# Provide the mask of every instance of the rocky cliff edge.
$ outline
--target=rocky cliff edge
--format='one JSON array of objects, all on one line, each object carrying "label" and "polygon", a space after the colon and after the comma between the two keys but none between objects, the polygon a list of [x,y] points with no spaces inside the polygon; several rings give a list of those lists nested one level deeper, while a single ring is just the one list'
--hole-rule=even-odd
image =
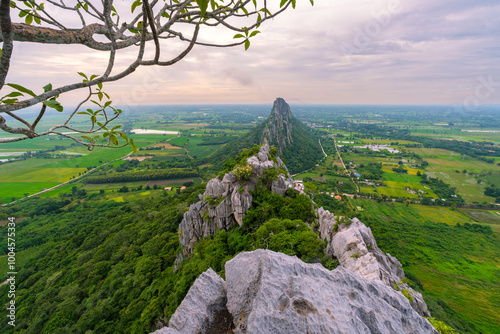
[{"label": "rocky cliff edge", "polygon": [[[252,204],[252,196],[249,191],[255,190],[259,177],[263,175],[266,170],[274,168],[281,171],[276,180],[272,182],[271,189],[274,193],[283,196],[288,188],[293,187],[293,179],[289,176],[288,169],[278,156],[272,153],[269,145],[265,144],[260,149],[257,155],[247,158],[245,163],[238,166],[231,172],[224,175],[223,179],[217,178],[211,179],[207,184],[205,193],[200,197],[200,201],[190,206],[189,211],[185,212],[183,219],[179,226],[179,239],[183,249],[183,253],[178,259],[190,255],[195,245],[201,238],[213,235],[219,230],[224,229],[228,230],[237,224],[241,226],[245,215]],[[252,168],[247,177],[236,177],[242,173],[240,168]]]},{"label": "rocky cliff edge", "polygon": [[433,334],[437,333],[431,324],[411,307],[409,300],[380,280],[367,279],[340,266],[331,272],[318,264],[306,264],[297,258],[267,250],[259,250],[241,253],[225,264],[226,282],[210,269],[199,277],[171,319],[169,325],[155,332],[155,334],[230,333],[275,334],[330,333],[336,334],[361,333],[391,334],[396,333]]}]

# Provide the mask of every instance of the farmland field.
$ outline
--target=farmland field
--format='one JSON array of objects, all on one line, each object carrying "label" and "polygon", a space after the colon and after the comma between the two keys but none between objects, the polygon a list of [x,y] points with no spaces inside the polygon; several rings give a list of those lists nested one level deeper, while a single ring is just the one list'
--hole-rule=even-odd
[{"label": "farmland field", "polygon": [[[30,144],[41,149],[47,149],[56,145],[67,145],[64,152],[68,154],[65,158],[33,158],[5,163],[0,165],[0,203],[6,203],[11,202],[13,197],[17,199],[24,197],[27,194],[31,195],[45,189],[50,188],[79,176],[86,172],[88,168],[101,165],[107,162],[121,158],[131,153],[131,147],[126,147],[114,149],[96,148],[92,151],[88,151],[84,146],[70,146],[71,141],[67,140],[44,140],[41,138],[37,138],[32,141],[24,141],[6,144],[4,145],[10,145],[17,149],[23,148],[29,150]],[[140,135],[136,136],[136,146],[141,147],[146,146],[165,139],[165,136],[159,135]],[[63,191],[57,189],[57,193]]]}]

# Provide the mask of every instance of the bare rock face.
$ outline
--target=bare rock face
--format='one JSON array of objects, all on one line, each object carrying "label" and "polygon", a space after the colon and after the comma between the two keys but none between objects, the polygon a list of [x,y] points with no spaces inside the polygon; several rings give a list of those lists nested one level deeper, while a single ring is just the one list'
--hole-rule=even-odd
[{"label": "bare rock face", "polygon": [[277,98],[274,103],[273,107],[262,136],[264,142],[269,143],[277,142],[277,146],[280,153],[293,143],[292,133],[293,129],[292,122],[292,114],[289,105],[281,98]]},{"label": "bare rock face", "polygon": [[[219,305],[217,309],[223,309],[218,301],[224,300],[221,279],[213,278],[213,272],[209,269],[210,282],[219,283],[198,283],[198,281],[207,281],[204,274],[196,281],[187,296],[170,321],[170,330],[175,329],[181,333],[228,333],[270,334],[332,333],[337,334],[353,333],[402,334],[437,334],[432,325],[415,311],[405,297],[379,280],[366,279],[340,266],[331,272],[318,264],[306,264],[296,257],[260,249],[252,252],[241,253],[225,265],[227,300],[226,307],[233,319],[233,327],[228,327],[227,323],[208,320],[210,312],[205,311],[215,308],[206,305]],[[221,324],[210,328],[209,332],[199,324]],[[156,333],[173,333],[164,328]],[[207,292],[199,288],[213,290]]]},{"label": "bare rock face", "polygon": [[169,327],[165,327],[153,333],[156,334],[172,334],[176,333],[183,334],[190,334],[194,333],[205,334],[221,334],[226,333],[232,328],[232,317],[227,310],[226,306],[227,300],[225,282],[210,267],[206,272],[202,273],[195,282],[169,322]]},{"label": "bare rock face", "polygon": [[387,286],[394,288],[408,295],[412,306],[421,316],[430,316],[425,303],[421,294],[415,291],[402,281],[405,277],[401,263],[394,257],[389,254],[384,254],[377,245],[370,228],[365,225],[357,218],[349,219],[341,219],[345,223],[337,222],[338,218],[322,208],[319,208],[318,213],[320,225],[320,231],[322,239],[326,238],[328,243],[326,250],[327,254],[335,256],[338,260],[340,265],[352,272],[356,273],[362,277],[367,279],[383,281]]},{"label": "bare rock face", "polygon": [[236,328],[235,333],[275,334],[284,333],[389,333],[436,333],[431,324],[412,309],[408,300],[401,294],[378,280],[365,279],[342,267],[329,271],[319,264],[306,264],[297,258],[266,250],[257,250],[252,252],[242,253],[226,263],[227,308],[233,316]]},{"label": "bare rock face", "polygon": [[[234,173],[226,173],[222,180],[218,178],[211,179],[207,184],[205,192],[199,202],[192,204],[184,216],[179,228],[179,238],[183,248],[183,253],[178,258],[177,263],[185,257],[190,255],[195,245],[201,238],[213,235],[219,230],[224,229],[228,230],[237,224],[241,226],[245,215],[252,204],[252,196],[249,191],[254,190],[259,178],[267,170],[271,168],[282,169],[288,176],[288,170],[279,157],[271,157],[269,145],[263,145],[257,155],[247,159],[248,164],[253,168],[249,180],[238,180]],[[283,195],[289,187],[293,187],[293,179],[280,173],[277,180],[273,182],[271,190],[277,194]]]}]

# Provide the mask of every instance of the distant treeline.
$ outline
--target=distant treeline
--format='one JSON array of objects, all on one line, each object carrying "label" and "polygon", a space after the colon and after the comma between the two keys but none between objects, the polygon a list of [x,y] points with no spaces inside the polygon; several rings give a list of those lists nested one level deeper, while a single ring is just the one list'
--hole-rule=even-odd
[{"label": "distant treeline", "polygon": [[197,146],[201,146],[220,145],[225,144],[238,138],[238,136],[220,136],[216,137],[204,137],[202,142],[197,144]]},{"label": "distant treeline", "polygon": [[154,180],[167,179],[174,179],[197,176],[197,171],[192,169],[174,168],[166,170],[150,170],[134,171],[110,174],[109,175],[91,176],[85,178],[84,182],[93,184],[110,183],[126,182],[139,181]]}]

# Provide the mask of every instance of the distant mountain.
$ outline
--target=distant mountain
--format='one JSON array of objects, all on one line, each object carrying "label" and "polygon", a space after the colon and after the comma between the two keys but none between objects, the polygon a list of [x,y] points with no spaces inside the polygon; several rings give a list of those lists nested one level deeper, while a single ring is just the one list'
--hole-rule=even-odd
[{"label": "distant mountain", "polygon": [[322,158],[322,151],[318,141],[319,137],[313,130],[307,127],[293,116],[289,105],[281,98],[277,98],[274,103],[271,113],[267,120],[245,135],[238,139],[228,144],[215,153],[212,160],[217,163],[233,157],[240,153],[243,148],[249,148],[255,145],[260,145],[266,143],[276,147],[291,173],[297,173],[312,167]]}]

